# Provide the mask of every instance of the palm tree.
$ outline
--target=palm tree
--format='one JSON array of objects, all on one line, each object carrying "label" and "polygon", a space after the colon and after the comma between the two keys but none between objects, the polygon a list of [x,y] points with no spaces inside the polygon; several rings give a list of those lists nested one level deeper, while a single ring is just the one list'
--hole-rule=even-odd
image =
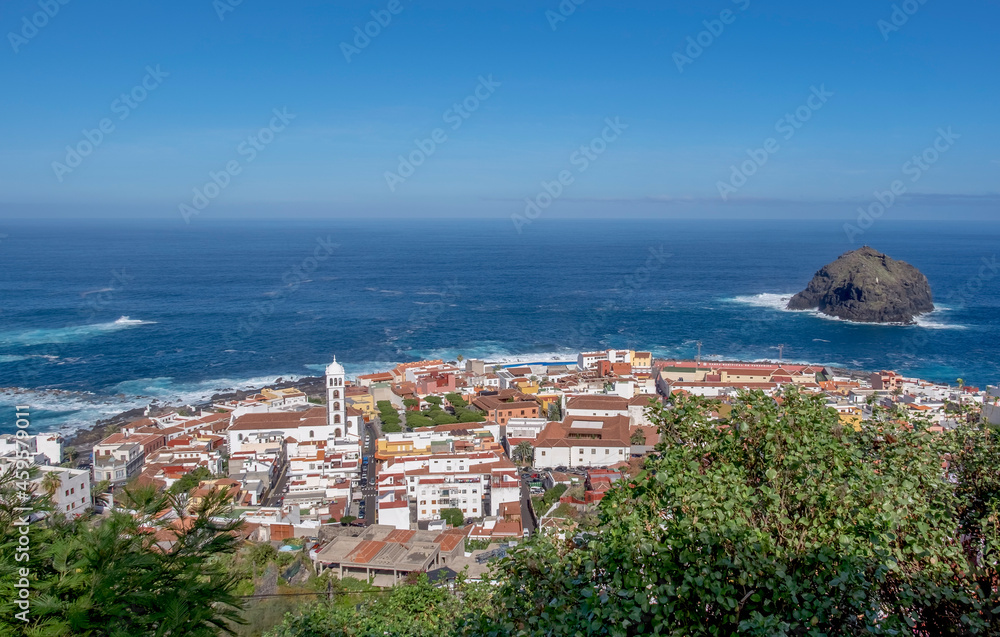
[{"label": "palm tree", "polygon": [[[239,614],[244,602],[235,593],[240,577],[227,569],[221,557],[234,554],[240,542],[235,532],[243,522],[226,518],[232,507],[225,489],[211,493],[189,513],[181,500],[168,493],[157,493],[153,487],[124,487],[121,498],[131,512],[112,512],[108,518],[97,524],[69,522],[55,528],[53,540],[40,547],[40,553],[54,569],[53,576],[41,578],[34,584],[46,603],[34,611],[42,623],[61,627],[61,634],[212,637],[222,634],[233,634],[233,623],[244,623]],[[167,510],[173,511],[173,517],[161,515]]]},{"label": "palm tree", "polygon": [[511,454],[513,458],[516,462],[521,462],[527,464],[533,461],[534,450],[530,442],[526,441],[522,441],[516,445]]},{"label": "palm tree", "polygon": [[644,429],[640,427],[635,430],[630,437],[630,441],[632,445],[640,446],[646,444],[646,434]]},{"label": "palm tree", "polygon": [[59,489],[61,485],[61,479],[57,471],[46,471],[41,481],[41,486],[49,497],[53,497]]}]

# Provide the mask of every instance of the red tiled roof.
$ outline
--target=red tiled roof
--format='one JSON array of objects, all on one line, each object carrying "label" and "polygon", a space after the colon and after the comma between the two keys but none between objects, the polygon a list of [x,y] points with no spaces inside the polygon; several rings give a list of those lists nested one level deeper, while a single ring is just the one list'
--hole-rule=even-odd
[{"label": "red tiled roof", "polygon": [[599,395],[593,396],[581,396],[569,399],[567,402],[567,409],[604,410],[626,410],[629,404],[628,400],[619,396]]}]

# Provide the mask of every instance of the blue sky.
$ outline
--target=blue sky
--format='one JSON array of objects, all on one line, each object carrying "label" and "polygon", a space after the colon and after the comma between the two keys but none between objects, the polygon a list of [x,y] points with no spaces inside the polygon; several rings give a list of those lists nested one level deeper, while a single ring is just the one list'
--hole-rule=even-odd
[{"label": "blue sky", "polygon": [[[0,21],[5,39],[0,51],[3,117],[0,151],[0,217],[91,216],[177,218],[181,204],[193,206],[212,173],[238,168],[196,218],[336,216],[509,216],[546,191],[542,185],[569,176],[550,212],[568,216],[846,216],[898,180],[903,185],[893,213],[898,218],[992,218],[1000,200],[1000,137],[998,85],[1000,2],[993,0],[860,1],[718,0],[697,3],[584,0],[545,1],[411,2],[369,2],[197,0],[105,3],[41,0],[54,15],[39,17],[39,1],[5,0]],[[415,141],[434,137],[444,140],[402,181],[386,177],[399,169],[399,156],[420,155]],[[66,147],[79,145],[106,118],[115,127],[73,168]],[[295,115],[253,153],[241,144],[275,121],[274,108]],[[469,117],[456,121],[452,107],[474,93],[482,77],[494,84]],[[775,123],[797,110],[807,116],[786,139]],[[126,110],[119,98],[145,81],[153,88]],[[938,143],[920,171],[905,172],[906,163]],[[366,26],[374,35],[362,49],[343,51]],[[602,136],[585,167],[577,151]],[[814,88],[828,95],[817,110],[808,102]],[[740,184],[721,199],[719,183]],[[392,21],[375,29],[372,11]],[[767,162],[741,168],[755,154]],[[606,119],[625,127],[608,134]],[[161,72],[158,80],[147,79],[147,67]],[[772,152],[758,151],[773,137]],[[950,126],[951,142],[938,139]],[[24,27],[33,18],[44,27]]]}]

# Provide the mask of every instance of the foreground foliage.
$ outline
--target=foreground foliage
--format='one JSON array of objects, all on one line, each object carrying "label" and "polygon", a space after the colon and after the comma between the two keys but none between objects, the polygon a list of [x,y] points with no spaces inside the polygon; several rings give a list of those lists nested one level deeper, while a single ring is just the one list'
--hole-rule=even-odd
[{"label": "foreground foliage", "polygon": [[[239,523],[217,517],[228,507],[224,492],[208,495],[192,513],[185,510],[183,499],[148,488],[137,488],[124,493],[126,505],[134,514],[116,511],[105,519],[69,521],[55,514],[30,524],[30,559],[24,563],[4,559],[0,572],[0,634],[43,636],[208,636],[228,632],[229,622],[239,622],[240,599],[234,593],[236,578],[219,565],[219,558],[235,551],[237,538],[231,533]],[[16,523],[21,517],[14,507],[26,504],[17,497],[23,492],[11,471],[0,478],[0,549],[9,556],[21,533]],[[21,566],[29,571],[31,606],[23,621],[15,616]],[[27,504],[38,511],[47,509],[47,496],[32,494]]]},{"label": "foreground foliage", "polygon": [[327,611],[322,604],[288,621],[275,637],[396,634],[513,635],[983,635],[1000,634],[997,558],[1000,449],[995,431],[974,424],[954,432],[929,432],[926,423],[882,411],[860,432],[842,426],[835,411],[824,406],[822,398],[790,392],[777,401],[760,393],[743,394],[726,421],[712,420],[713,403],[699,398],[678,398],[673,405],[652,408],[664,440],[637,477],[619,482],[603,500],[600,533],[561,540],[551,536],[536,537],[511,552],[497,567],[497,587],[460,599],[422,585],[394,590],[390,596],[408,603],[368,604],[356,610]]}]

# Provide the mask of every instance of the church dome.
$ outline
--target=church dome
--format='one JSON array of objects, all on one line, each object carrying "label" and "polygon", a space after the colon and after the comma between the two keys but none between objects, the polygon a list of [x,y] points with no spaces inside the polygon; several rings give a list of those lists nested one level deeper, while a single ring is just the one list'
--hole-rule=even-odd
[{"label": "church dome", "polygon": [[345,375],[345,370],[343,366],[336,361],[336,357],[334,355],[334,359],[331,364],[327,366],[326,371],[326,376],[341,376]]}]

